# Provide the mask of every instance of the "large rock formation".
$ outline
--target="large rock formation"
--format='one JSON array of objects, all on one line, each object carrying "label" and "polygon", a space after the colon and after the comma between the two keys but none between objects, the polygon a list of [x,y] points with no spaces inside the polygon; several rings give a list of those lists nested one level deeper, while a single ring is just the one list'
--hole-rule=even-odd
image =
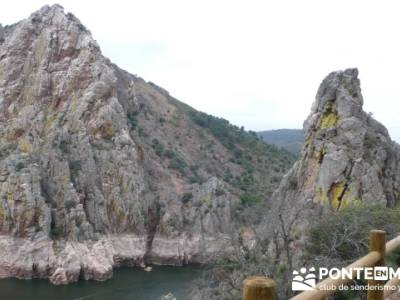
[{"label": "large rock formation", "polygon": [[325,78],[320,86],[309,116],[304,124],[304,128],[306,140],[301,153],[301,157],[284,178],[273,197],[274,201],[283,208],[298,207],[306,203],[314,203],[319,204],[326,209],[338,210],[353,202],[361,201],[368,204],[378,203],[388,206],[393,206],[400,201],[400,146],[391,140],[385,127],[374,119],[371,114],[365,113],[362,108],[363,103],[357,69],[349,69],[331,73]]},{"label": "large rock formation", "polygon": [[[174,99],[164,90],[122,70],[103,57],[97,44],[87,29],[71,14],[65,14],[61,6],[56,5],[51,7],[47,6],[17,24],[0,28],[0,277],[49,277],[53,283],[65,283],[81,279],[103,279],[111,277],[113,266],[153,263],[181,264],[191,262],[201,262],[215,252],[229,249],[231,235],[234,228],[233,215],[242,193],[246,202],[253,199],[249,186],[266,194],[271,193],[277,181],[291,163],[290,155],[280,153],[259,141],[251,135],[222,121],[200,113]],[[218,126],[207,128],[214,120]],[[248,141],[240,145],[235,141]]]}]

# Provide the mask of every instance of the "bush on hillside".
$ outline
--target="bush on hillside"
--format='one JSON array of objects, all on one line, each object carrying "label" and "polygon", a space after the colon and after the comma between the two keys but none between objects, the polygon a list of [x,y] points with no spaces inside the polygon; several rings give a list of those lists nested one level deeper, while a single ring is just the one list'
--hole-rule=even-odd
[{"label": "bush on hillside", "polygon": [[[382,229],[388,233],[388,239],[391,239],[400,232],[400,208],[389,208],[379,205],[369,205],[355,204],[345,208],[338,212],[332,212],[314,221],[305,233],[306,242],[305,255],[300,260],[295,262],[296,265],[319,266],[340,268],[368,253],[369,233],[371,229]],[[242,280],[249,276],[267,274],[277,282],[279,299],[288,299],[293,295],[289,284],[292,272],[285,261],[285,252],[283,248],[275,248],[280,253],[278,261],[269,251],[273,237],[266,234],[257,236],[258,242],[255,249],[244,251],[239,246],[229,257],[220,257],[215,264],[206,271],[202,279],[196,280],[191,289],[191,299],[241,299]],[[339,292],[334,295],[332,299],[365,299],[363,292],[350,293]],[[400,252],[396,252],[388,259],[387,263],[399,265],[400,261]],[[298,250],[293,247],[288,247],[291,249],[289,255],[294,256]],[[294,241],[296,239],[292,233],[289,238]],[[270,224],[278,228],[280,224]]]}]

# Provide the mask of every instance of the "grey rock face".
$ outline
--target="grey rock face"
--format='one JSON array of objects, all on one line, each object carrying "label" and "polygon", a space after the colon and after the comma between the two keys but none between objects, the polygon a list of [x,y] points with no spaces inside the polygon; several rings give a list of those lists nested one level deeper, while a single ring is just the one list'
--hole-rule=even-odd
[{"label": "grey rock face", "polygon": [[[201,161],[202,151],[190,146],[197,128],[184,117],[177,119],[177,108],[168,102],[168,93],[122,70],[103,57],[96,42],[88,31],[73,15],[64,13],[62,7],[56,5],[51,7],[47,6],[15,25],[0,28],[0,242],[2,253],[0,260],[0,277],[49,278],[53,283],[60,284],[75,281],[80,278],[101,280],[111,277],[113,266],[128,265],[140,265],[146,262],[177,264],[202,261],[214,252],[229,248],[229,237],[233,227],[231,214],[232,206],[239,201],[235,189],[203,169],[197,170],[204,176],[204,180],[189,183],[177,170],[184,159],[170,159],[170,163],[175,169],[168,169],[168,160],[162,160],[156,155],[157,141],[162,139],[184,145],[179,154],[182,158],[194,157]],[[165,120],[177,122],[182,136],[165,124]],[[218,155],[228,161],[229,157],[222,149]]]},{"label": "grey rock face", "polygon": [[[16,26],[7,34],[1,48],[0,76],[2,157],[0,167],[4,175],[0,190],[2,214],[1,232],[15,236],[35,238],[43,235],[48,236],[52,227],[55,233],[77,239],[95,237],[95,232],[114,232],[117,222],[121,230],[134,229],[138,232],[143,232],[143,224],[135,224],[133,220],[141,220],[143,207],[139,197],[144,188],[142,169],[138,163],[138,156],[133,139],[129,136],[124,109],[117,97],[117,79],[110,64],[101,56],[97,44],[72,15],[65,15],[60,6],[44,8]],[[117,179],[122,183],[117,186],[111,184]]]},{"label": "grey rock face", "polygon": [[320,86],[310,114],[304,124],[304,128],[306,140],[301,153],[301,157],[284,178],[273,197],[276,203],[285,202],[288,206],[311,201],[319,204],[326,209],[338,210],[353,202],[361,201],[365,203],[379,203],[389,206],[397,204],[400,200],[400,146],[391,140],[385,127],[362,110],[363,102],[357,68],[348,70],[331,73],[324,79]]}]

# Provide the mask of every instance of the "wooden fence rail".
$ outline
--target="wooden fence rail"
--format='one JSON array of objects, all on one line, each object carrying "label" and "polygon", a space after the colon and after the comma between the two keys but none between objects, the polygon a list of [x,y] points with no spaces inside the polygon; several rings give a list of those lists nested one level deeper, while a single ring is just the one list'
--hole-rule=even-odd
[{"label": "wooden fence rail", "polygon": [[[386,243],[386,232],[379,230],[372,230],[370,233],[370,244],[369,253],[346,267],[347,273],[351,271],[354,278],[357,268],[381,266],[385,266],[385,259],[387,255],[400,248],[400,235],[392,240]],[[243,300],[277,300],[276,291],[277,287],[275,282],[271,279],[264,277],[250,277],[243,281]],[[327,278],[316,285],[315,290],[305,291],[295,296],[290,300],[321,300],[337,292],[333,289],[324,289],[321,287],[333,286],[337,289],[340,285],[349,283],[352,280],[347,278],[342,279],[340,275],[338,279]],[[387,282],[372,280],[367,281],[369,286],[375,286],[376,288],[368,290],[368,300],[382,300],[387,298],[394,290],[389,288],[400,284],[400,280],[396,277]]]}]

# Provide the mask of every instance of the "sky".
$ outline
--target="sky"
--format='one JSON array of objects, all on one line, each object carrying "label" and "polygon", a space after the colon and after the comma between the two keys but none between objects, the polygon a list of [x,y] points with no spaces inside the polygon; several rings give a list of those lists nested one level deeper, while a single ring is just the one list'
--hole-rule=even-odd
[{"label": "sky", "polygon": [[[365,111],[373,113],[374,117],[386,126],[393,139],[400,141],[400,123],[398,119],[400,108],[400,41],[399,37],[400,21],[399,14],[400,2],[385,0],[376,1],[360,0],[290,0],[244,0],[204,0],[200,1],[184,0],[129,0],[98,1],[58,0],[67,12],[72,12],[90,30],[102,49],[104,55],[128,71],[165,88],[175,97],[199,110],[228,119],[234,124],[256,131],[283,128],[300,128],[309,113],[319,85],[323,78],[332,71],[355,67],[359,69]],[[15,23],[46,4],[55,3],[41,0],[12,0],[1,6],[0,21],[3,25]]]}]

